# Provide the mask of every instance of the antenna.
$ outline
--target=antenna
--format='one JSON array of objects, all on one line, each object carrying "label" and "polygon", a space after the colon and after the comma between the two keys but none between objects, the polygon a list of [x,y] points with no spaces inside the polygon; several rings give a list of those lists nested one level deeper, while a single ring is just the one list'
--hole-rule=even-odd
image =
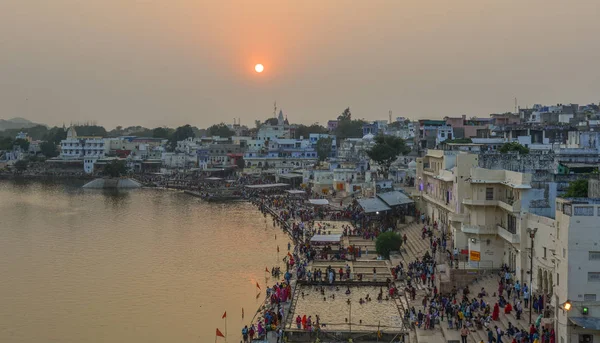
[{"label": "antenna", "polygon": [[389,124],[393,123],[392,122],[392,112],[393,111],[389,110]]}]

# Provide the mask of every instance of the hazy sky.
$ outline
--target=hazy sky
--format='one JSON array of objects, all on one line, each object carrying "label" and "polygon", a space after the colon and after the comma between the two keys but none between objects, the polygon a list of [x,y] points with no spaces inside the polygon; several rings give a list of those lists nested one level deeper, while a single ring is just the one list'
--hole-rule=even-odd
[{"label": "hazy sky", "polygon": [[[202,127],[240,117],[243,124],[253,125],[254,119],[270,117],[275,99],[292,122],[325,123],[349,105],[355,117],[386,120],[391,109],[394,117],[431,118],[465,114],[469,116],[512,110],[516,96],[520,104],[570,102],[587,103],[600,101],[600,18],[600,0],[244,0],[4,0],[0,2],[0,118],[19,116],[53,125],[78,121],[95,121],[110,128],[117,125],[176,126],[188,123]],[[266,72],[258,76],[253,70],[254,63],[264,63]]]}]

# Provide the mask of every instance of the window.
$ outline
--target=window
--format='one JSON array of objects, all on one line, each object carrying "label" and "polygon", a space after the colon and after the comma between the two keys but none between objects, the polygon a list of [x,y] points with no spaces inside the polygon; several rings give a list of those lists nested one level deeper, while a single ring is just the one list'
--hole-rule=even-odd
[{"label": "window", "polygon": [[512,215],[508,215],[507,218],[507,231],[508,231],[513,234],[516,234],[516,231],[517,221],[516,217]]},{"label": "window", "polygon": [[563,258],[566,258],[566,250],[564,247],[562,250],[563,254]]},{"label": "window", "polygon": [[588,302],[589,301],[596,301],[596,294],[584,294],[584,301]]},{"label": "window", "polygon": [[588,272],[588,282],[600,282],[600,272]]},{"label": "window", "polygon": [[546,259],[547,257],[547,248],[545,247],[543,247],[543,258]]},{"label": "window", "polygon": [[600,260],[600,251],[589,251],[589,259],[590,261],[595,260]]},{"label": "window", "polygon": [[557,272],[556,279],[556,285],[559,286],[560,282],[559,272],[558,274]]},{"label": "window", "polygon": [[486,200],[493,200],[494,189],[492,188],[486,188]]},{"label": "window", "polygon": [[594,214],[594,207],[592,206],[579,206],[575,207],[574,215],[577,216],[593,216]]}]

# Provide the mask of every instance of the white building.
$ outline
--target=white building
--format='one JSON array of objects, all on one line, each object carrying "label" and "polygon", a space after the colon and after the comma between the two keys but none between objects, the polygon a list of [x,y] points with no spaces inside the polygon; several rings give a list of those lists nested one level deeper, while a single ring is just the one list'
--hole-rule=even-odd
[{"label": "white building", "polygon": [[74,127],[70,127],[67,131],[67,138],[60,143],[61,150],[59,158],[63,160],[83,160],[84,164],[84,171],[91,174],[94,170],[94,165],[97,159],[104,158],[109,149],[109,144],[101,137],[90,137],[78,136]]}]

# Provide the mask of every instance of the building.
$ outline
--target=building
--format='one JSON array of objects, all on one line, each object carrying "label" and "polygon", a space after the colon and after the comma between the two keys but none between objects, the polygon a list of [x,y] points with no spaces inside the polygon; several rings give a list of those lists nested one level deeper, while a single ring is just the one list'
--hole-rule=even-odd
[{"label": "building", "polygon": [[70,127],[67,131],[67,136],[65,140],[62,140],[60,144],[61,150],[59,157],[62,160],[83,160],[84,170],[87,173],[93,173],[94,169],[94,165],[97,160],[105,157],[109,150],[109,143],[108,145],[103,137],[88,137],[78,136],[74,127]]}]

